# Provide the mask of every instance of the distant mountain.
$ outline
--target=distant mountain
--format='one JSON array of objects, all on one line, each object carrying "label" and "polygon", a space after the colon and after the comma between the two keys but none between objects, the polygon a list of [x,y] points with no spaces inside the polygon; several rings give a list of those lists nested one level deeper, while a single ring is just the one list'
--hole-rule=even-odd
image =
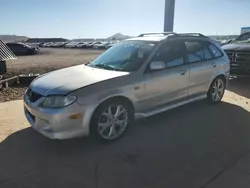
[{"label": "distant mountain", "polygon": [[20,41],[24,41],[28,40],[28,37],[24,36],[10,35],[0,35],[0,40],[4,41],[5,42],[9,42]]},{"label": "distant mountain", "polygon": [[117,33],[107,38],[109,40],[122,40],[130,38],[130,36],[121,34],[122,33]]}]

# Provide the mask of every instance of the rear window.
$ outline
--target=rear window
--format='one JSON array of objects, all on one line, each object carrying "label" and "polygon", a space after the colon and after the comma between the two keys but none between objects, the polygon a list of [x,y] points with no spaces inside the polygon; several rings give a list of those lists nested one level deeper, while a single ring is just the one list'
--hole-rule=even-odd
[{"label": "rear window", "polygon": [[209,48],[214,58],[217,58],[223,56],[223,52],[222,54],[221,50],[218,49],[214,44],[210,43],[209,46]]},{"label": "rear window", "polygon": [[191,41],[185,41],[185,45],[187,50],[187,59],[189,63],[193,63],[198,62],[205,61],[213,58],[213,56],[209,49],[208,45],[209,45],[208,43],[201,41],[189,40]]}]

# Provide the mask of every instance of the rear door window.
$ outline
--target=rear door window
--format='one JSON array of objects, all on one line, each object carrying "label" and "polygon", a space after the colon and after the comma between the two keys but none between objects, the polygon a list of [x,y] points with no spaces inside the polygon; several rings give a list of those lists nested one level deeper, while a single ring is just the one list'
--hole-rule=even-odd
[{"label": "rear door window", "polygon": [[217,58],[222,56],[223,54],[214,44],[210,43],[209,46],[209,48],[214,58]]},{"label": "rear door window", "polygon": [[205,61],[214,58],[214,56],[212,54],[210,49],[209,48],[210,43],[204,42],[206,41],[189,40],[187,41],[185,41],[186,50],[187,52],[186,56],[188,64],[189,63],[193,63]]}]

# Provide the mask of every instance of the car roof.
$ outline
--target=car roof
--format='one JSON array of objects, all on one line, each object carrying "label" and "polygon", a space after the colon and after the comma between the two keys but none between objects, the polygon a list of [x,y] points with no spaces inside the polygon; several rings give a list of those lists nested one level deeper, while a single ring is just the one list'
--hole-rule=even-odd
[{"label": "car roof", "polygon": [[145,36],[143,37],[138,37],[127,39],[128,40],[136,40],[147,41],[151,41],[158,42],[166,39],[168,37],[166,36]]},{"label": "car roof", "polygon": [[181,33],[179,34],[171,32],[165,32],[161,33],[148,33],[142,34],[137,37],[131,38],[126,40],[137,40],[144,41],[159,42],[167,39],[168,38],[172,38],[176,39],[180,38],[185,39],[192,39],[211,40],[210,38],[199,33]]}]

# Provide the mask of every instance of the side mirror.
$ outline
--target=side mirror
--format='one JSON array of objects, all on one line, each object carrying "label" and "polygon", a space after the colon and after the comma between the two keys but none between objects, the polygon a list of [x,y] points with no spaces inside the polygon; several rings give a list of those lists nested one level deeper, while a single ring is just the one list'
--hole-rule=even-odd
[{"label": "side mirror", "polygon": [[161,61],[154,61],[150,63],[150,69],[153,70],[161,70],[166,68],[166,66],[165,62]]}]

